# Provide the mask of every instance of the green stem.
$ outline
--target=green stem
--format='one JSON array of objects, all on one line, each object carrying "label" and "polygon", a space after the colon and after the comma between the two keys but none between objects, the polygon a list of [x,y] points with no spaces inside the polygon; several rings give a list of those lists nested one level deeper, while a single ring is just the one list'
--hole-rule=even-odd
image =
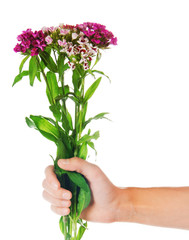
[{"label": "green stem", "polygon": [[66,111],[66,104],[64,96],[65,98],[65,92],[64,79],[64,72],[59,78],[61,82],[62,89],[63,95],[62,103],[63,103],[64,110]]},{"label": "green stem", "polygon": [[46,85],[49,91],[51,98],[52,103],[55,104],[54,99],[53,99],[51,91],[48,83],[47,78],[45,74],[44,70],[41,65],[40,62],[39,58],[40,57],[36,56],[37,62],[40,68],[42,74],[46,83]]},{"label": "green stem", "polygon": [[67,216],[63,216],[64,228],[64,239],[66,240],[67,238],[66,234],[67,236]]}]

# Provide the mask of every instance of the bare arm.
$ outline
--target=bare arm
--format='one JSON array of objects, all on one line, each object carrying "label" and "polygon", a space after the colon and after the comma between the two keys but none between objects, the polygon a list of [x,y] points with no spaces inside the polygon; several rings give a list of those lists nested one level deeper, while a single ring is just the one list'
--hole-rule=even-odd
[{"label": "bare arm", "polygon": [[127,221],[125,217],[124,210],[126,207],[125,203],[126,203],[125,199],[128,199],[128,195],[130,200],[129,200],[132,204],[131,217],[129,221],[138,223],[151,225],[165,227],[169,227],[187,229],[189,230],[189,187],[180,187],[176,188],[166,187],[161,188],[134,188],[120,189],[119,196],[120,202],[118,206],[117,221]]},{"label": "bare arm", "polygon": [[[93,164],[78,158],[74,158],[65,160],[59,160],[58,163],[61,168],[71,171],[76,171],[84,175],[88,180],[92,193],[92,197],[90,205],[82,211],[81,218],[89,221],[102,222],[132,222],[157,226],[179,228],[189,230],[189,187],[183,187],[173,188],[169,187],[161,188],[128,188],[122,189],[113,185],[100,168]],[[59,183],[54,172],[53,166],[46,167],[46,177],[43,183],[44,190],[43,193],[44,198],[51,203],[51,207],[54,212],[60,215],[65,215],[69,214],[69,208],[71,204],[70,200],[72,196],[71,192],[60,187]]]}]

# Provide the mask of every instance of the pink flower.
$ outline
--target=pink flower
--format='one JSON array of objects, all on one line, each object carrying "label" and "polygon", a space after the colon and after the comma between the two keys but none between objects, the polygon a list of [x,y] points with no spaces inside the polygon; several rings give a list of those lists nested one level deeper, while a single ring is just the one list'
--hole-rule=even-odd
[{"label": "pink flower", "polygon": [[33,48],[31,51],[31,56],[38,55],[39,52],[37,48]]},{"label": "pink flower", "polygon": [[57,29],[58,28],[53,26],[48,29],[50,32],[55,32]]},{"label": "pink flower", "polygon": [[48,43],[46,44],[51,44],[53,41],[53,39],[48,35],[45,39],[45,41]]},{"label": "pink flower", "polygon": [[84,33],[89,39],[93,44],[94,45],[99,47],[100,48],[105,48],[109,46],[110,44],[117,45],[117,38],[115,38],[112,32],[108,31],[104,25],[99,24],[95,23],[85,22],[85,23],[78,25],[76,25],[78,29]]},{"label": "pink flower", "polygon": [[21,52],[21,46],[18,42],[14,49],[15,52]]},{"label": "pink flower", "polygon": [[69,33],[70,31],[71,30],[64,29],[60,29],[60,35],[65,35]]},{"label": "pink flower", "polygon": [[33,32],[32,31],[31,29],[27,29],[27,30],[22,32],[17,38],[18,41],[20,41],[20,43],[18,43],[14,49],[14,51],[19,52],[30,54],[32,55],[30,56],[38,55],[39,51],[39,50],[44,51],[44,50],[46,46],[45,40],[45,36],[42,30]]},{"label": "pink flower", "polygon": [[117,37],[113,37],[115,38],[112,38],[110,44],[117,45]]},{"label": "pink flower", "polygon": [[64,47],[67,43],[65,39],[62,40],[64,41],[58,40],[58,45]]}]

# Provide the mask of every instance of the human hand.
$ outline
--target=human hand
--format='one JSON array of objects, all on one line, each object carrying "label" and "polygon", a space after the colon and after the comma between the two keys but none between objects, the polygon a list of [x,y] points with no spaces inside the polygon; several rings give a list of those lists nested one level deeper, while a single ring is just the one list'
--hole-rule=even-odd
[{"label": "human hand", "polygon": [[[79,158],[75,157],[70,159],[60,160],[58,162],[59,167],[65,170],[72,171],[76,171],[80,173],[85,176],[89,183],[92,195],[90,204],[87,208],[83,210],[80,217],[88,221],[101,222],[113,222],[118,220],[119,211],[120,193],[120,189],[111,183],[110,181],[100,168],[96,165]],[[60,184],[55,175],[53,166],[48,166],[45,171],[46,178],[43,182],[44,191],[43,192],[43,197],[51,203],[51,209],[56,213],[60,215],[66,215],[70,212],[69,208],[71,204],[70,200],[72,196],[71,192],[60,187]]]}]

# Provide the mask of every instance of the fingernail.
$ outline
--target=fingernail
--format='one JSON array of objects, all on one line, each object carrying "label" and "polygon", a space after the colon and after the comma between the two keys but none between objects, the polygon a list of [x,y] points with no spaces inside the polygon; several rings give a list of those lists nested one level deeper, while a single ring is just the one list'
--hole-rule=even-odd
[{"label": "fingernail", "polygon": [[60,159],[59,161],[63,164],[68,164],[69,163],[69,159]]}]

